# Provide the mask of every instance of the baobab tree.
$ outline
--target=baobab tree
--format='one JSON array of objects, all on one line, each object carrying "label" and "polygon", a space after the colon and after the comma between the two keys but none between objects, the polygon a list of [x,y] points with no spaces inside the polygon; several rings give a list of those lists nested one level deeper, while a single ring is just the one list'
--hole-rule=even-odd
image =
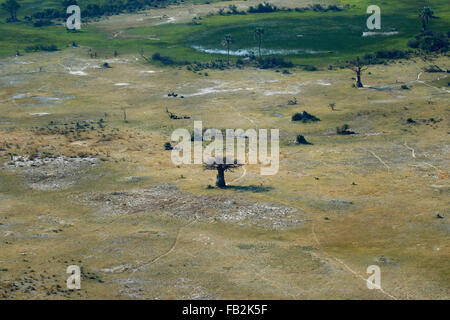
[{"label": "baobab tree", "polygon": [[432,8],[428,7],[423,7],[425,8],[420,9],[419,13],[419,17],[422,23],[423,32],[424,31],[426,31],[429,23],[429,20],[434,17],[434,12]]},{"label": "baobab tree", "polygon": [[17,12],[19,8],[20,10],[21,5],[15,0],[7,0],[7,1],[1,4],[1,8],[6,11],[10,14],[10,18],[6,21],[9,22],[16,22],[18,21],[17,16]]},{"label": "baobab tree", "polygon": [[232,171],[237,168],[238,168],[244,165],[239,163],[236,160],[231,164],[226,163],[226,159],[225,157],[223,158],[215,158],[202,166],[206,170],[217,170],[217,175],[216,186],[219,188],[226,188],[225,176],[225,172],[228,171]]},{"label": "baobab tree", "polygon": [[346,67],[354,71],[356,75],[356,87],[358,88],[362,88],[363,86],[361,79],[361,76],[362,72],[368,69],[367,64],[367,62],[366,62],[358,57],[355,60],[351,60]]},{"label": "baobab tree", "polygon": [[254,32],[254,37],[258,42],[259,59],[260,57],[261,59],[261,48],[264,31],[264,29],[262,28],[257,28]]},{"label": "baobab tree", "polygon": [[227,49],[227,62],[229,65],[230,57],[230,47],[233,41],[231,35],[225,35],[224,39],[222,41],[222,45],[226,47]]}]

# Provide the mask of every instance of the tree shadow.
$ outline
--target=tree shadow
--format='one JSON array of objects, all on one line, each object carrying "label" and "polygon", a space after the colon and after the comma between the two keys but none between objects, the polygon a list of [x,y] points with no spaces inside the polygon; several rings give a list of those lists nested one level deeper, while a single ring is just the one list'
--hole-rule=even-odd
[{"label": "tree shadow", "polygon": [[251,192],[258,193],[267,192],[272,190],[275,188],[268,186],[262,186],[250,185],[248,186],[227,186],[226,190],[227,189],[229,189],[239,191]]},{"label": "tree shadow", "polygon": [[391,91],[395,90],[395,88],[385,87],[386,88],[380,87],[364,86],[363,89],[370,89],[378,91]]}]

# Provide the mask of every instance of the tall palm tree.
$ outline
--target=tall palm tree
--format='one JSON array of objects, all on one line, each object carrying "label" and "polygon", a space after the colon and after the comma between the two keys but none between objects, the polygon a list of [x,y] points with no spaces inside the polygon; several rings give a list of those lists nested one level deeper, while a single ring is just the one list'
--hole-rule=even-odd
[{"label": "tall palm tree", "polygon": [[419,11],[419,16],[421,20],[422,24],[423,31],[426,31],[429,23],[429,20],[434,17],[434,12],[432,8],[428,7],[425,7]]},{"label": "tall palm tree", "polygon": [[17,13],[18,9],[20,9],[21,6],[17,1],[13,0],[7,0],[7,1],[1,4],[1,8],[6,11],[10,14],[10,17],[9,22],[14,22],[18,21],[17,17]]},{"label": "tall palm tree", "polygon": [[225,35],[224,39],[222,41],[222,45],[226,47],[227,49],[227,60],[229,66],[230,56],[230,47],[233,41],[231,35]]},{"label": "tall palm tree", "polygon": [[264,31],[264,29],[262,28],[257,28],[254,32],[254,37],[258,42],[259,59],[260,57],[261,59],[261,48]]}]

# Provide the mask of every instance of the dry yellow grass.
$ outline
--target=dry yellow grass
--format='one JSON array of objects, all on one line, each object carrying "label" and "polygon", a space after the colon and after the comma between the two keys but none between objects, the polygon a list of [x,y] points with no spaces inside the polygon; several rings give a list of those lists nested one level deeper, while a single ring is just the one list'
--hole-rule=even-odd
[{"label": "dry yellow grass", "polygon": [[[167,69],[145,64],[132,55],[109,59],[111,69],[92,68],[106,59],[89,59],[86,47],[54,53],[37,54],[3,60],[0,127],[1,162],[8,163],[10,153],[21,155],[38,151],[69,156],[91,154],[103,159],[98,166],[74,175],[74,184],[64,189],[51,191],[33,190],[20,170],[0,169],[0,235],[2,244],[0,262],[0,293],[5,299],[30,298],[171,299],[177,298],[268,299],[448,299],[450,286],[449,261],[448,89],[431,85],[441,74],[420,73],[427,63],[419,60],[372,67],[363,79],[364,84],[385,90],[351,88],[353,74],[347,70],[309,72],[294,70],[292,76],[265,70],[208,71],[208,77],[179,69]],[[260,186],[273,188],[262,193],[243,189],[209,190],[206,186],[214,183],[214,173],[193,165],[174,166],[163,146],[175,128],[193,129],[193,120],[202,120],[205,128],[279,128],[281,136],[280,172],[273,176],[259,176],[259,166],[248,166],[227,176],[227,180],[238,186]],[[294,209],[299,223],[278,228],[264,227],[258,222],[223,220],[213,201],[228,201],[238,209],[264,202]],[[178,207],[188,207],[179,218],[163,192],[148,209],[123,203],[124,213],[117,213],[121,206],[115,204],[106,211],[104,198],[116,199],[115,193],[123,193],[127,202],[142,196],[129,192],[157,187],[167,182],[176,186],[172,200]],[[54,121],[61,124],[86,120],[97,121],[105,118],[104,132],[97,128],[75,137],[33,130]],[[65,288],[66,269],[69,264],[79,264],[83,269],[82,291],[72,292]],[[366,267],[374,264],[381,266],[383,292],[366,289]],[[305,110],[323,120],[313,124],[300,124],[289,121],[292,114]],[[347,123],[359,136],[337,136],[334,128]],[[165,112],[166,108],[175,113],[189,115],[191,119],[171,121]],[[302,134],[314,145],[302,146],[292,144],[297,134]],[[441,57],[434,62],[444,68],[450,68],[449,59]],[[185,99],[166,97],[172,91],[185,95]],[[85,76],[69,74],[67,69],[82,70]],[[299,105],[286,105],[293,96],[297,97]],[[35,97],[56,97],[62,100],[39,99]],[[329,103],[336,103],[336,111],[330,111]],[[400,90],[401,84],[407,84],[411,90]],[[123,107],[126,111],[128,122],[123,122]],[[416,120],[417,124],[407,124],[408,117]]]}]

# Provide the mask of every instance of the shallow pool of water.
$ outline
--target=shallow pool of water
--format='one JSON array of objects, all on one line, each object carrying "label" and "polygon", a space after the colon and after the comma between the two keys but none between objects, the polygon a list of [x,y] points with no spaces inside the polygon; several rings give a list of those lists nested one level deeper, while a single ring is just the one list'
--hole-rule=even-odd
[{"label": "shallow pool of water", "polygon": [[[271,49],[261,48],[261,55],[280,55],[303,54],[315,54],[326,53],[329,51],[318,51],[307,49]],[[258,48],[243,48],[245,49],[230,50],[230,55],[235,56],[243,56],[258,55],[259,53]],[[198,51],[206,53],[219,54],[226,55],[229,53],[224,49],[206,48],[202,46],[192,46],[192,48]]]}]

